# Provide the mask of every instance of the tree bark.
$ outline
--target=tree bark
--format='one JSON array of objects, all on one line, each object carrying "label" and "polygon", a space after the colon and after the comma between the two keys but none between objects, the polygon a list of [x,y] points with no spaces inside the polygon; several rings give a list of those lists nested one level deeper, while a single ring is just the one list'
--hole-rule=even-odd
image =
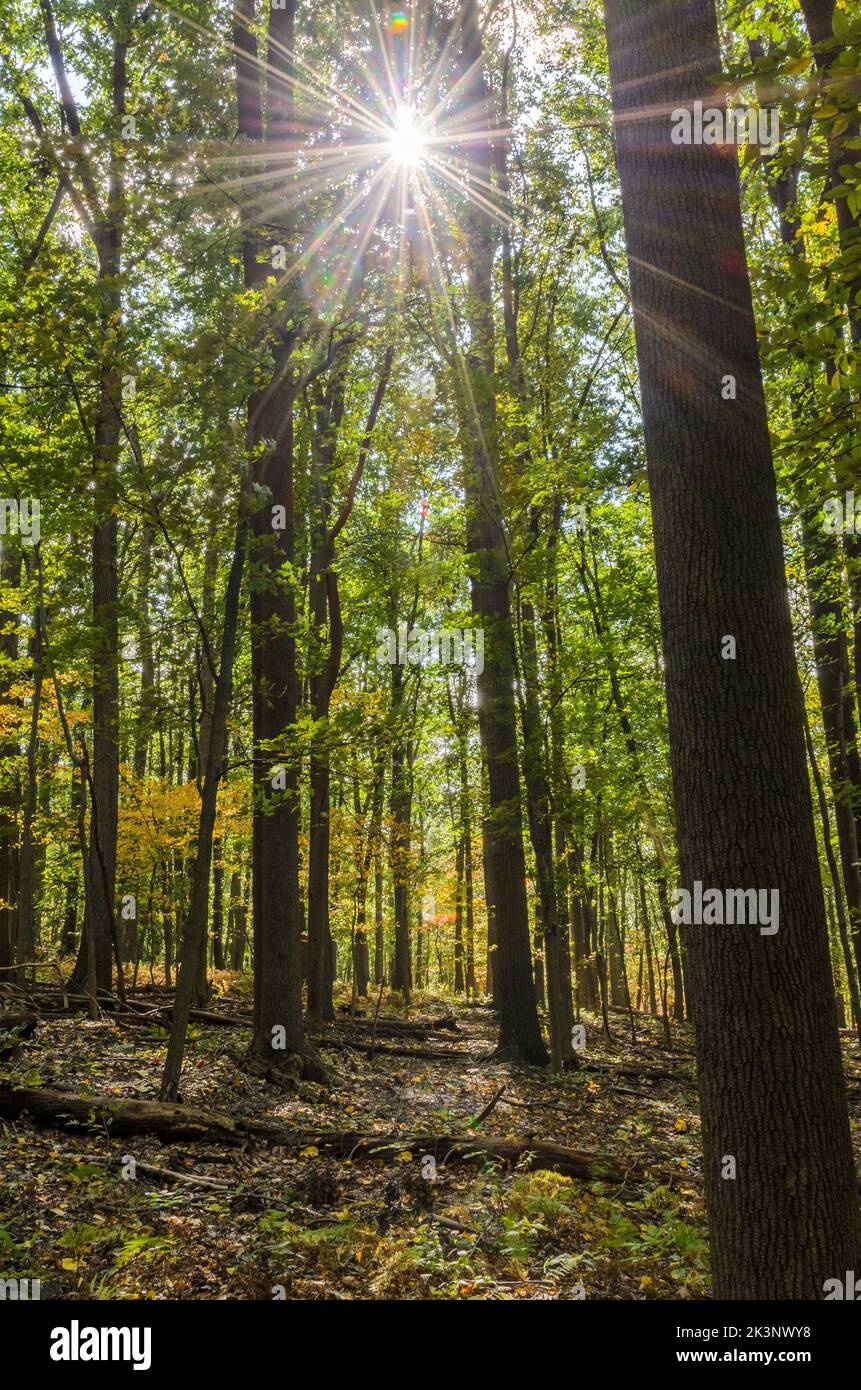
[{"label": "tree bark", "polygon": [[0,968],[14,965],[18,930],[18,860],[19,856],[17,811],[20,798],[20,779],[18,769],[20,749],[14,726],[20,716],[19,701],[13,699],[11,692],[17,675],[19,651],[19,613],[11,607],[20,588],[21,570],[21,550],[16,542],[3,537],[0,543],[0,581],[8,595],[0,613],[0,704],[14,712],[10,721],[13,726],[0,748],[4,785],[0,791],[0,918]]},{"label": "tree bark", "polygon": [[[803,722],[784,572],[781,532],[740,212],[738,170],[733,146],[673,144],[671,112],[696,100],[718,108],[725,106],[714,84],[722,66],[712,0],[605,0],[616,144],[633,301],[652,507],[682,884],[778,890],[779,933],[767,936],[749,927],[692,926],[688,951],[695,1015],[714,1295],[719,1298],[820,1299],[824,1280],[856,1267],[861,1256],[855,1179],[802,728]],[[724,376],[735,377],[736,399],[722,399]],[[727,1154],[737,1161],[735,1181],[721,1177]],[[727,634],[735,638],[736,659],[722,659]]]},{"label": "tree bark", "polygon": [[[479,729],[487,768],[490,812],[484,823],[492,885],[496,939],[493,980],[500,1025],[497,1054],[500,1059],[542,1065],[547,1062],[533,989],[514,693],[516,663],[511,612],[511,582],[501,503],[496,434],[493,295],[494,240],[491,219],[472,201],[467,211],[468,309],[471,342],[465,356],[469,386],[461,403],[466,479],[467,531],[473,616],[483,626],[486,658],[482,672],[476,673]],[[491,116],[477,0],[464,0],[460,11],[464,105],[470,108],[472,125],[489,132]],[[478,187],[491,184],[492,156],[489,136],[481,135],[467,145],[467,179]]]}]

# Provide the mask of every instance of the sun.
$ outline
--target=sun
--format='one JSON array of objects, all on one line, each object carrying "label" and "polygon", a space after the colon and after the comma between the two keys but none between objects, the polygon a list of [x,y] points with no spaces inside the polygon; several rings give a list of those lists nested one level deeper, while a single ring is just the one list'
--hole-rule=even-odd
[{"label": "sun", "polygon": [[403,105],[398,107],[395,113],[394,126],[387,143],[392,160],[401,167],[412,168],[419,164],[425,152],[425,136],[417,120],[416,113],[412,107]]}]

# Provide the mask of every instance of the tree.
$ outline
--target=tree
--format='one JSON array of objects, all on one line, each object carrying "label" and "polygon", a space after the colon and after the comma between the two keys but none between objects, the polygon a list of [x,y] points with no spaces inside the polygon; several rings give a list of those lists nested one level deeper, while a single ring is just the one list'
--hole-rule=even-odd
[{"label": "tree", "polygon": [[[547,1056],[540,1029],[532,981],[514,690],[516,664],[511,612],[510,575],[500,497],[494,394],[494,345],[492,279],[494,244],[492,219],[475,200],[467,212],[469,349],[465,357],[461,408],[466,484],[467,542],[470,554],[473,616],[484,625],[487,660],[477,679],[479,727],[488,771],[490,814],[485,821],[486,858],[491,867],[496,937],[494,981],[500,1021],[498,1056],[511,1060],[543,1065]],[[463,101],[474,127],[467,148],[467,177],[476,192],[489,185],[493,161],[489,133],[491,117],[476,0],[465,0],[460,10]]]},{"label": "tree", "polygon": [[718,1298],[821,1298],[824,1280],[854,1267],[860,1257],[857,1200],[831,985],[827,935],[804,750],[801,700],[792,641],[777,501],[740,212],[738,172],[732,144],[675,144],[670,113],[697,100],[723,111],[717,80],[721,60],[712,1],[606,0],[605,9],[619,171],[635,324],[656,553],[681,882],[779,891],[779,932],[768,937],[748,927],[691,926],[687,940],[695,1013],[714,1292]]}]

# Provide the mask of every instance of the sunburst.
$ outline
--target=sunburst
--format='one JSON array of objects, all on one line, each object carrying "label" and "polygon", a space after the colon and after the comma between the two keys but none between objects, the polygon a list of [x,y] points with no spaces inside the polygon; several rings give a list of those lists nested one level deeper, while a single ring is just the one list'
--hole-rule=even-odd
[{"label": "sunburst", "polygon": [[427,153],[426,148],[427,134],[421,124],[413,107],[402,103],[396,110],[393,130],[387,143],[390,156],[395,163],[409,169],[419,165]]}]

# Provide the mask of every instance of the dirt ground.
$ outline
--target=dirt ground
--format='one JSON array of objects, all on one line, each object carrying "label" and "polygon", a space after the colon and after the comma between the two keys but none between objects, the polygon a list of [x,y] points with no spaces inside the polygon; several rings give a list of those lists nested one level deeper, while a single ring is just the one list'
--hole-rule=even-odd
[{"label": "dirt ground", "polygon": [[[305,1083],[295,1092],[251,1076],[241,1064],[248,1030],[197,1021],[191,1030],[181,1099],[206,1109],[279,1123],[292,1130],[361,1131],[384,1135],[514,1136],[597,1152],[651,1176],[622,1184],[574,1180],[550,1171],[505,1168],[482,1156],[456,1167],[388,1149],[377,1158],[330,1157],[311,1144],[298,1153],[263,1144],[163,1143],[153,1136],[122,1138],[96,1119],[87,1132],[34,1127],[28,1118],[0,1125],[0,1277],[40,1278],[43,1298],[154,1299],[698,1299],[708,1296],[708,1258],[699,1151],[700,1139],[690,1029],[674,1025],[669,1049],[657,1022],[635,1015],[636,1040],[625,1014],[612,1014],[609,1042],[596,1018],[584,1017],[587,1041],[578,1070],[560,1075],[493,1062],[494,1014],[486,1007],[417,996],[408,1014],[385,997],[374,1029],[374,1001],[359,1001],[364,1018],[354,1020],[342,995],[336,1021],[318,1043],[337,1080],[330,1090]],[[89,1094],[155,1099],[167,1035],[163,1023],[93,1022],[79,1016],[47,1018],[2,1066],[4,1080]],[[224,976],[210,1008],[237,1020],[250,1012],[247,982]],[[434,1059],[390,1054],[393,1047],[461,1054]],[[861,1107],[861,1080],[850,1091],[857,1140]],[[133,997],[154,1008],[164,998],[153,990]],[[846,1066],[861,1079],[854,1048]],[[170,1170],[150,1175],[136,1165]]]}]

